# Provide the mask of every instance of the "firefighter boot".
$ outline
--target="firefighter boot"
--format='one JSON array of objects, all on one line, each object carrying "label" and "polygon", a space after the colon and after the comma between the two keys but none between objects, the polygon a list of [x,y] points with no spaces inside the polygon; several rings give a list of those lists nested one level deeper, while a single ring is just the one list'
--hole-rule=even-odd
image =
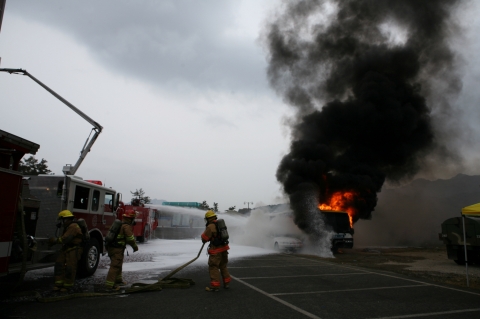
[{"label": "firefighter boot", "polygon": [[64,287],[59,290],[61,292],[59,293],[68,294],[73,293],[73,289],[72,288],[68,288]]},{"label": "firefighter boot", "polygon": [[121,288],[117,285],[113,285],[113,286],[106,285],[105,290],[108,292],[118,292],[120,289]]},{"label": "firefighter boot", "polygon": [[[223,277],[223,285],[224,289],[229,289],[229,287],[231,280],[231,276],[230,278],[229,274],[228,277]],[[229,273],[228,272],[225,268],[225,272],[227,272],[227,274]]]},{"label": "firefighter boot", "polygon": [[215,292],[219,291],[219,288],[215,287],[207,287],[204,289],[208,292]]}]

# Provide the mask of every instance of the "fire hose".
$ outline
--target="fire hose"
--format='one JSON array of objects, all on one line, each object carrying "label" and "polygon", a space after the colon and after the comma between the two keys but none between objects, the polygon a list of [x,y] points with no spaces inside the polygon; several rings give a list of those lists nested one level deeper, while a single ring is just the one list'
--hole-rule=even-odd
[{"label": "fire hose", "polygon": [[157,282],[152,284],[138,283],[134,283],[128,288],[123,291],[115,292],[85,292],[49,297],[43,297],[38,291],[31,291],[23,293],[18,293],[14,295],[17,297],[34,295],[37,301],[45,303],[84,297],[94,297],[118,295],[124,295],[134,293],[154,291],[160,291],[165,288],[188,288],[196,283],[192,279],[184,278],[173,278],[172,276],[192,263],[199,258],[205,244],[204,242],[196,257],[188,262],[175,269],[166,276],[162,278],[159,278]]}]

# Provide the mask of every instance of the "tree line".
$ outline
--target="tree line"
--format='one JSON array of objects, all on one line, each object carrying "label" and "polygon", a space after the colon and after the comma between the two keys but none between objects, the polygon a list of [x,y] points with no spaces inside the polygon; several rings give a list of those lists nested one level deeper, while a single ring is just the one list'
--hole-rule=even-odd
[{"label": "tree line", "polygon": [[40,161],[33,156],[30,156],[29,158],[23,159],[19,162],[19,166],[18,170],[24,175],[35,176],[42,174],[49,174],[53,175],[49,169],[48,168],[47,161],[43,157]]}]

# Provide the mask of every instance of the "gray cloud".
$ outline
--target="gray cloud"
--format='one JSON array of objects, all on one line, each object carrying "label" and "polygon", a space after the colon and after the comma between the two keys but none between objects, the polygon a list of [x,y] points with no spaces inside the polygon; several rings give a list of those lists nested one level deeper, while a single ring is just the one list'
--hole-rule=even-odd
[{"label": "gray cloud", "polygon": [[255,92],[267,89],[265,78],[265,64],[260,47],[253,45],[251,40],[239,35],[235,19],[240,2],[231,1],[206,1],[198,2],[190,0],[162,1],[97,1],[93,0],[73,1],[52,0],[42,1],[27,0],[25,1],[7,1],[6,13],[15,15],[60,29],[72,35],[89,48],[91,54],[108,68],[117,72],[130,74],[142,80],[171,87],[185,87],[203,89]]}]

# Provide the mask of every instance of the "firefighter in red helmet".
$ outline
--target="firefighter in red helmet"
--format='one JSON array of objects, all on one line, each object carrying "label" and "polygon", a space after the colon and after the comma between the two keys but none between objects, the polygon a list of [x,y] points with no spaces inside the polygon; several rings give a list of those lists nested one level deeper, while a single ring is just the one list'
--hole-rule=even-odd
[{"label": "firefighter in red helmet", "polygon": [[107,251],[111,261],[110,268],[108,272],[105,285],[108,291],[117,291],[121,288],[119,287],[127,284],[123,281],[122,272],[122,268],[124,257],[124,252],[126,248],[126,244],[128,244],[133,248],[134,252],[138,251],[138,247],[136,243],[132,228],[136,214],[134,210],[127,210],[122,216],[122,224],[115,240],[108,246]]},{"label": "firefighter in red helmet", "polygon": [[223,279],[223,284],[225,289],[228,289],[231,281],[231,278],[227,268],[228,260],[228,253],[229,247],[227,242],[222,241],[217,231],[216,223],[217,217],[213,210],[208,210],[205,215],[206,223],[206,228],[201,237],[203,243],[210,242],[208,249],[209,258],[208,262],[210,278],[210,287],[206,287],[206,291],[215,292],[219,290],[221,281],[220,275]]},{"label": "firefighter in red helmet", "polygon": [[48,239],[48,245],[52,246],[56,244],[62,244],[62,247],[55,263],[54,270],[55,280],[54,291],[67,292],[71,290],[74,285],[78,262],[80,260],[83,250],[82,246],[83,236],[80,226],[74,221],[74,216],[70,210],[63,210],[58,215],[58,219],[61,223],[57,224],[57,227],[63,226],[63,232],[62,236],[57,238],[53,237]]}]

